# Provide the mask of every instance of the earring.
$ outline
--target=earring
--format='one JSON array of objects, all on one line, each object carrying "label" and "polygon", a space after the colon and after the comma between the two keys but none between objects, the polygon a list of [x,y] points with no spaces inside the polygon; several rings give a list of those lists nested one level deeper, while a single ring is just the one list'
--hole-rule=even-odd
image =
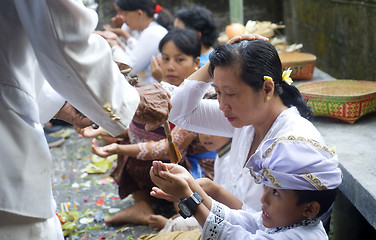
[{"label": "earring", "polygon": [[265,98],[265,101],[269,101],[270,100],[270,96],[267,95]]},{"label": "earring", "polygon": [[196,66],[194,70],[197,71],[198,70],[198,66],[197,68]]}]

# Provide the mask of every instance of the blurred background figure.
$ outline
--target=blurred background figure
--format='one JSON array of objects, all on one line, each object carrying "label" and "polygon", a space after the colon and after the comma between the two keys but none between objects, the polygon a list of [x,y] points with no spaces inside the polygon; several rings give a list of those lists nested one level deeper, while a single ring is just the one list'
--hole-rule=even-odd
[{"label": "blurred background figure", "polygon": [[[165,9],[159,5],[157,5],[155,0],[115,0],[114,5],[118,16],[114,20],[117,26],[119,26],[122,20],[126,25],[131,33],[123,31],[98,31],[96,32],[106,39],[112,48],[113,56],[114,60],[129,65],[138,75],[140,85],[146,85],[152,83],[157,82],[151,74],[150,65],[152,57],[158,55],[158,45],[161,39],[167,34],[168,30],[172,28],[173,23],[173,19],[170,13]],[[124,37],[125,44],[124,45],[118,36]],[[130,34],[134,32],[138,32],[138,37]],[[120,35],[113,34],[115,32]]]}]

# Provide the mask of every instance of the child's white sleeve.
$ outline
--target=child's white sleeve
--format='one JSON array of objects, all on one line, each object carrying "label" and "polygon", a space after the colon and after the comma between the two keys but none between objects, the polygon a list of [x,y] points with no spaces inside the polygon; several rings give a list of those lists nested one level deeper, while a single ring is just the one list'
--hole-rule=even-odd
[{"label": "child's white sleeve", "polygon": [[[235,210],[231,209],[224,205],[213,200],[212,201],[212,206],[211,211],[203,227],[202,234],[202,239],[254,239],[257,230],[263,229],[261,218],[261,214],[253,211]],[[269,239],[267,238],[260,238],[263,239]]]}]

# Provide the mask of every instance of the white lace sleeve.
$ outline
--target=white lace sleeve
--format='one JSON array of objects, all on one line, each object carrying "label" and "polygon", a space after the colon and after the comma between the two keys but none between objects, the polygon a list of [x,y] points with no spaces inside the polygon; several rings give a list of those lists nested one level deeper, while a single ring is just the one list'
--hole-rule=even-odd
[{"label": "white lace sleeve", "polygon": [[[168,148],[168,144],[167,139],[163,139],[159,141],[151,141],[137,144],[140,148],[140,152],[137,156],[138,159],[147,160],[155,159],[168,160],[169,158]],[[184,151],[196,136],[196,133],[183,129],[179,127],[175,127],[171,133],[173,142],[174,142],[178,149],[182,152]]]},{"label": "white lace sleeve", "polygon": [[184,85],[177,89],[171,99],[172,104],[173,106],[170,115],[169,120],[178,126],[191,131],[213,135],[217,135],[227,137],[233,137],[234,128],[224,116],[223,112],[219,108],[218,100],[208,99],[202,99],[206,91],[211,84],[193,80],[185,80]]},{"label": "white lace sleeve", "polygon": [[[214,200],[212,200],[211,212],[207,218],[204,225],[202,239],[229,239],[230,235],[232,239],[244,239],[241,237],[247,236],[247,239],[253,239],[248,237],[253,235],[257,230],[264,229],[260,224],[262,224],[260,213],[256,213],[254,210],[248,209],[249,211],[231,209],[223,204],[220,203]],[[235,231],[239,238],[231,236]]]}]

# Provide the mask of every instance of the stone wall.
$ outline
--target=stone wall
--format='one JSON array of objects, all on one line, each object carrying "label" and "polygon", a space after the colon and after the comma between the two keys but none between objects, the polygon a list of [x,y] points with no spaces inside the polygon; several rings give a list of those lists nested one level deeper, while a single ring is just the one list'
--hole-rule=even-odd
[{"label": "stone wall", "polygon": [[284,22],[286,25],[285,34],[289,43],[299,42],[304,44],[303,50],[317,55],[317,66],[334,77],[336,78],[369,80],[376,81],[376,34],[375,30],[376,22],[376,0],[283,0],[284,16]]}]

